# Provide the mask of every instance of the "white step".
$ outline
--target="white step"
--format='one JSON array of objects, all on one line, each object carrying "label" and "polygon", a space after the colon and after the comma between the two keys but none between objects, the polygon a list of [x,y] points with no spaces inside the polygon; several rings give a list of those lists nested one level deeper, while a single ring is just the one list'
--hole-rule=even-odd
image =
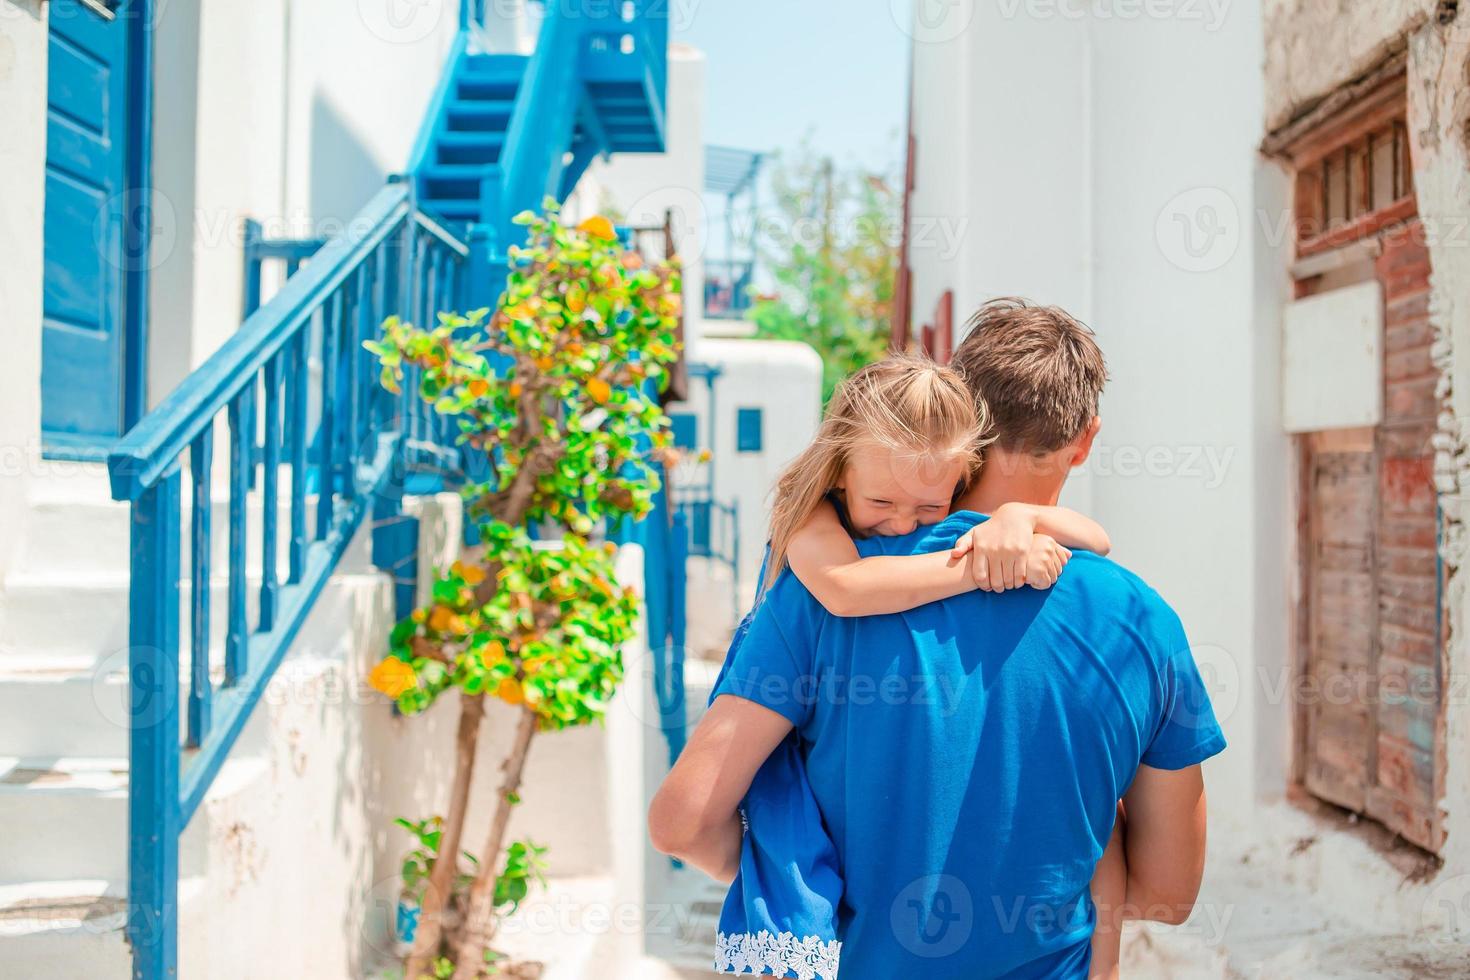
[{"label": "white step", "polygon": [[[125,661],[118,670],[35,667],[0,671],[0,754],[13,757],[78,756],[123,757],[127,756],[130,710]],[[188,684],[181,672],[179,704],[187,698]],[[186,717],[181,706],[181,726]]]},{"label": "white step", "polygon": [[[127,819],[128,804],[126,759],[64,758],[49,760],[0,760],[0,827],[0,872],[6,880],[100,879],[120,888],[126,880],[128,852]],[[216,807],[246,798],[266,785],[269,767],[263,758],[231,758],[226,761],[180,839],[179,869],[184,877],[206,872],[210,837],[224,832],[216,823]]]},{"label": "white step", "polygon": [[[126,757],[128,750],[128,729],[131,719],[127,684],[127,652],[125,648],[101,660],[84,656],[62,657],[50,653],[0,659],[0,756],[25,757],[70,756]],[[279,702],[283,692],[313,679],[302,674],[321,674],[327,661],[347,659],[344,645],[354,640],[354,629],[343,629],[345,623],[361,627],[363,604],[388,587],[381,573],[336,575],[329,580],[276,676],[267,688],[267,699]],[[186,644],[180,653],[180,726],[185,729],[190,655]],[[216,693],[223,679],[224,646],[219,640],[210,650],[211,672]]]},{"label": "white step", "polygon": [[[6,586],[4,621],[0,623],[0,670],[11,669],[20,661],[34,663],[37,657],[74,664],[116,667],[125,662],[128,640],[130,581],[126,572],[109,571],[87,575],[23,574],[12,576]],[[211,648],[223,645],[228,623],[228,577],[219,575],[212,577],[209,609]],[[370,567],[370,535],[359,534],[338,566],[334,575],[363,572]],[[187,651],[191,627],[191,585],[187,580],[180,583],[180,652]],[[251,631],[257,625],[261,576],[257,573],[245,576],[246,621]],[[325,589],[334,588],[330,580]]]},{"label": "white step", "polygon": [[[26,980],[44,978],[59,980],[124,980],[131,977],[131,954],[124,935],[126,912],[124,892],[102,879],[51,879],[0,884],[0,976]],[[198,927],[204,911],[204,881],[195,877],[179,881],[180,976],[204,976],[204,931]]]},{"label": "white step", "polygon": [[[84,480],[63,482],[51,477],[32,487],[28,495],[26,525],[12,574],[92,574],[106,570],[124,572],[129,568],[130,528],[130,504],[111,500],[105,480],[89,472]],[[229,498],[227,488],[217,484],[211,495],[211,568],[221,573],[227,568],[229,547]],[[262,468],[257,470],[255,488],[246,498],[246,537],[247,567],[259,573],[263,538]],[[281,467],[277,492],[277,555],[280,573],[284,576],[288,563],[290,527],[290,469]],[[187,482],[181,499],[181,568],[187,575],[191,560],[192,496]],[[305,497],[305,528],[308,539],[315,537],[317,496],[313,493]]]},{"label": "white step", "polygon": [[[126,571],[129,567],[130,545],[129,505],[124,502],[78,502],[54,500],[32,502],[15,572],[22,574],[94,573],[100,570]],[[229,510],[227,497],[218,497],[212,502],[210,534],[211,567],[218,573],[227,569],[229,549]],[[247,568],[257,571],[261,568],[264,506],[258,490],[246,498],[246,546]],[[289,498],[284,491],[278,495],[277,537],[277,564],[283,575],[287,567],[290,535]],[[186,496],[181,508],[180,541],[181,568],[187,573],[192,561],[192,505]],[[305,525],[308,541],[315,536],[317,496],[306,497]]]}]

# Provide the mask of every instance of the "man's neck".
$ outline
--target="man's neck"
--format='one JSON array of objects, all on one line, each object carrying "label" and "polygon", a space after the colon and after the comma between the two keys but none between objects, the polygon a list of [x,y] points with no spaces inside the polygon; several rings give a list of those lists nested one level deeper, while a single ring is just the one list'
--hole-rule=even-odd
[{"label": "man's neck", "polygon": [[1054,457],[1037,458],[1027,454],[988,452],[979,477],[956,503],[956,508],[991,514],[1002,504],[1015,502],[1047,506],[1055,506],[1070,470],[1065,462]]}]

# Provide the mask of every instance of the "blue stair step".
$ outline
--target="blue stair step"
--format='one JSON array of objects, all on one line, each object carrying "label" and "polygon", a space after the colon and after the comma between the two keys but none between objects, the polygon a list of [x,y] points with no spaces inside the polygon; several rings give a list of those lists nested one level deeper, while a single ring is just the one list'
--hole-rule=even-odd
[{"label": "blue stair step", "polygon": [[450,102],[447,108],[448,130],[453,131],[481,131],[502,130],[506,127],[514,106],[514,100],[468,100],[458,99]]},{"label": "blue stair step", "polygon": [[437,164],[425,168],[419,172],[421,196],[429,200],[452,199],[476,199],[480,198],[482,180],[491,171],[485,164]]},{"label": "blue stair step", "polygon": [[647,94],[642,84],[631,82],[588,82],[586,86],[589,94],[600,106],[610,100],[636,100],[643,104],[647,103]]},{"label": "blue stair step", "polygon": [[446,132],[440,134],[436,144],[438,163],[447,165],[462,164],[488,164],[497,162],[504,145],[504,133],[499,131],[465,132]]},{"label": "blue stair step", "polygon": [[503,79],[470,75],[460,77],[456,83],[456,91],[459,99],[468,101],[473,100],[489,100],[494,101],[514,99],[519,87],[519,77]]},{"label": "blue stair step", "polygon": [[622,94],[599,94],[592,91],[591,95],[594,103],[599,111],[617,111],[636,110],[647,114],[648,106],[646,97],[642,95]]},{"label": "blue stair step", "polygon": [[490,78],[513,78],[518,79],[524,74],[525,68],[529,61],[528,55],[493,54],[475,54],[468,57],[463,66],[464,74]]}]

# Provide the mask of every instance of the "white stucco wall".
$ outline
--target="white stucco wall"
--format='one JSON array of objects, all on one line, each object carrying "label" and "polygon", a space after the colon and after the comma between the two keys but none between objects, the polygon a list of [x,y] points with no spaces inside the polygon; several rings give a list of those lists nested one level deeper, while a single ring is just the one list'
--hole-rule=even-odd
[{"label": "white stucco wall", "polygon": [[[1254,210],[1255,146],[1260,136],[1259,21],[1251,4],[1236,4],[1213,33],[1200,22],[1166,19],[1094,24],[1091,87],[1094,106],[1091,159],[1094,324],[1110,360],[1111,382],[1102,407],[1104,426],[1093,471],[1093,511],[1117,542],[1117,557],[1153,583],[1181,615],[1202,670],[1211,677],[1221,723],[1235,748],[1206,766],[1217,817],[1232,821],[1246,817],[1240,802],[1283,787],[1259,785],[1254,772],[1255,701],[1241,689],[1255,677],[1259,656],[1288,644],[1284,628],[1268,648],[1258,650],[1252,628],[1259,616],[1283,621],[1286,541],[1262,532],[1257,516],[1285,511],[1287,500],[1254,485],[1257,466],[1279,473],[1287,464],[1284,442],[1276,440],[1276,453],[1254,452],[1258,432],[1276,418],[1277,391],[1258,389],[1254,346],[1262,326],[1255,323],[1255,240],[1245,232]],[[1264,604],[1255,587],[1262,579],[1275,583],[1276,609]]]},{"label": "white stucco wall", "polygon": [[46,5],[35,0],[0,0],[0,115],[4,132],[0,145],[0,277],[0,321],[6,353],[0,360],[0,516],[0,575],[2,581],[18,542],[21,522],[6,518],[21,512],[29,479],[40,464],[40,385],[43,260],[43,207],[46,130],[45,87],[47,52]]},{"label": "white stucco wall", "polygon": [[[913,276],[912,324],[915,332],[933,321],[937,303],[945,290],[953,290],[956,343],[970,314],[986,299],[1013,294],[1063,306],[1088,323],[1093,320],[1091,223],[1089,53],[1086,24],[1062,18],[1037,18],[1008,13],[1011,7],[967,1],[947,7],[945,16],[929,29],[916,28],[913,65],[913,127],[917,142],[908,249]],[[1064,503],[1085,511],[1091,509],[1090,474],[1081,470],[1069,480]]]},{"label": "white stucco wall", "polygon": [[151,293],[154,326],[150,341],[150,403],[155,403],[238,328],[243,269],[241,223],[248,216],[263,222],[269,235],[329,236],[341,230],[391,173],[402,170],[458,23],[458,0],[409,5],[305,4],[276,0],[246,4],[203,0],[164,7],[158,26],[155,183],[176,224],[160,238]]},{"label": "white stucco wall", "polygon": [[[1268,365],[1276,350],[1268,300],[1258,308],[1257,242],[1249,230],[1257,177],[1255,147],[1261,137],[1260,22],[1252,4],[1230,4],[1223,18],[1062,16],[1059,5],[965,4],[950,8],[971,19],[946,41],[915,43],[916,236],[926,221],[964,227],[952,256],[911,242],[915,281],[915,323],[926,322],[941,291],[955,290],[957,327],[987,297],[1016,294],[1064,306],[1094,327],[1109,362],[1111,381],[1102,404],[1103,430],[1081,481],[1063,500],[1099,518],[1113,537],[1116,557],[1151,582],[1180,613],[1204,670],[1216,678],[1216,702],[1233,749],[1206,766],[1218,821],[1250,820],[1245,802],[1264,789],[1255,766],[1257,720],[1251,699],[1240,695],[1264,651],[1284,647],[1285,544],[1278,525],[1287,499],[1257,473],[1279,474],[1285,466],[1284,442],[1272,434],[1276,395]],[[1210,248],[1195,256],[1182,235],[1189,227],[1198,251],[1215,213],[1229,222]]]}]

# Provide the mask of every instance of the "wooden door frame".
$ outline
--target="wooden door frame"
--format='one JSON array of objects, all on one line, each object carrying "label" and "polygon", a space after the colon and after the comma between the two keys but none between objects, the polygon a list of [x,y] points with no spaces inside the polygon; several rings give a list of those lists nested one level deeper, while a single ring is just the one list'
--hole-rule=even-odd
[{"label": "wooden door frame", "polygon": [[152,196],[153,37],[152,28],[155,0],[123,0],[122,9],[127,10],[128,93],[125,213],[136,218],[124,223],[124,318],[122,339],[123,381],[122,428],[124,433],[139,421],[147,410],[147,379],[148,293],[151,264]]}]

